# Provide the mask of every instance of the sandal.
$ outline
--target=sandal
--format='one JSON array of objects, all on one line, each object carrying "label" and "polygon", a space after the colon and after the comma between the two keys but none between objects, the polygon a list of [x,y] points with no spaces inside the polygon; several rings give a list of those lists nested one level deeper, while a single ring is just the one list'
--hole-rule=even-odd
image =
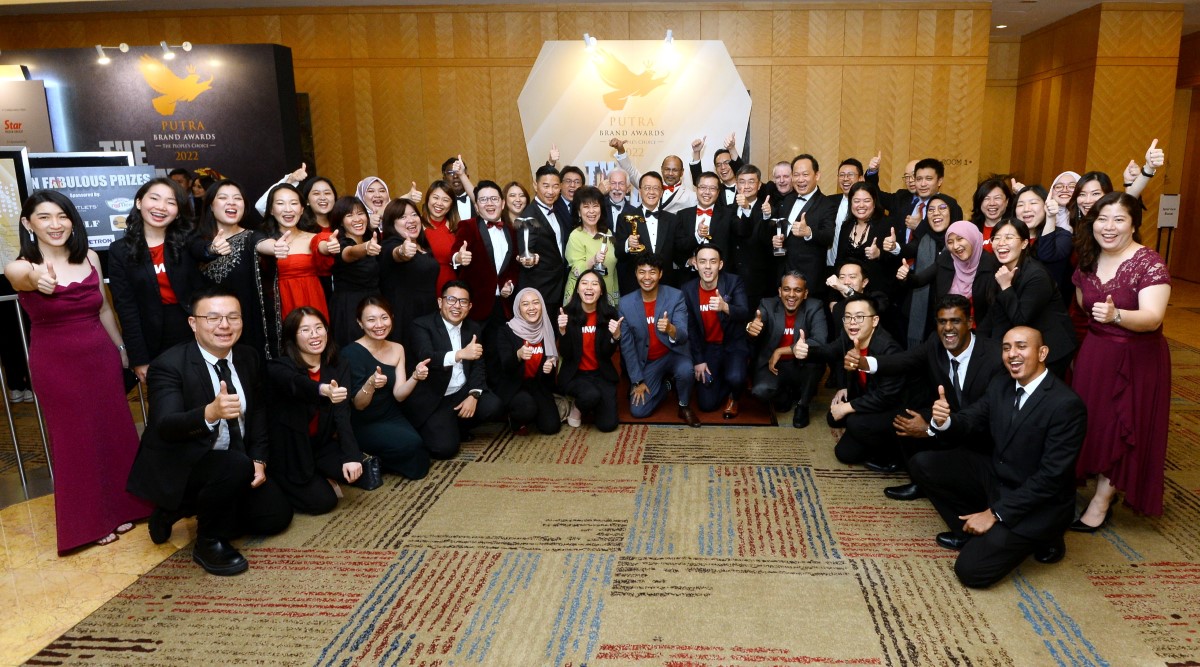
[{"label": "sandal", "polygon": [[117,535],[121,535],[130,532],[136,526],[131,522],[127,522],[122,524],[115,528],[114,533]]},{"label": "sandal", "polygon": [[117,541],[120,537],[115,533],[110,533],[109,535],[96,541],[96,544],[102,546],[111,544]]}]

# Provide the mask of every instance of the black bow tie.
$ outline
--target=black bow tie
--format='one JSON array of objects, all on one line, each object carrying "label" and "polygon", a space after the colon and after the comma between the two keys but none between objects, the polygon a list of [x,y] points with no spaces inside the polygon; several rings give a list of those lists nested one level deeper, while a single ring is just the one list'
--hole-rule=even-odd
[{"label": "black bow tie", "polygon": [[467,203],[469,199],[469,195],[465,194],[458,197],[457,196],[457,200],[461,203]]},{"label": "black bow tie", "polygon": [[648,219],[652,217],[656,217],[656,212],[651,210],[645,210],[644,215],[644,217]]}]

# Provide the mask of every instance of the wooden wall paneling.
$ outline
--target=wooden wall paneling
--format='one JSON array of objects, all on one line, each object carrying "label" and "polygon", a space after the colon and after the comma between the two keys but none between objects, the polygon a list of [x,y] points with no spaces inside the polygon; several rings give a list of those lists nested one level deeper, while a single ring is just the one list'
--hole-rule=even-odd
[{"label": "wooden wall paneling", "polygon": [[885,86],[886,93],[879,105],[881,112],[878,127],[877,145],[868,150],[869,156],[881,151],[880,183],[883,190],[894,191],[905,184],[902,178],[906,162],[929,156],[927,147],[923,146],[914,135],[912,120],[915,109],[917,70],[921,68],[909,65],[899,65],[888,68]]},{"label": "wooden wall paneling", "polygon": [[822,163],[833,160],[840,150],[839,132],[841,123],[842,68],[838,66],[777,66],[772,68],[773,93],[770,108],[772,127],[770,149],[773,155],[781,155],[780,159],[790,159],[800,153],[811,153]]},{"label": "wooden wall paneling", "polygon": [[846,12],[841,10],[823,9],[811,10],[783,10],[771,12],[771,54],[777,57],[805,57],[817,56],[824,57],[841,56],[850,48],[845,44],[846,20]]},{"label": "wooden wall paneling", "polygon": [[[842,80],[840,108],[840,122],[838,131],[839,145],[835,154],[822,156],[822,161],[828,161],[829,165],[826,169],[831,175],[836,174],[835,166],[847,157],[854,157],[866,164],[875,153],[877,144],[884,140],[879,131],[880,122],[886,117],[892,115],[893,111],[889,104],[875,104],[876,91],[889,90],[894,68],[873,66],[847,66],[842,69]],[[835,186],[826,183],[827,188]]]},{"label": "wooden wall paneling", "polygon": [[[524,58],[535,59],[540,51],[543,43],[560,39],[558,12],[529,11],[527,12],[495,12],[488,14],[488,24],[486,32],[489,58]],[[575,39],[583,39],[580,33]]]},{"label": "wooden wall paneling", "polygon": [[[436,170],[444,156],[436,160],[427,151],[425,138],[428,133],[426,118],[430,117],[430,98],[426,95],[422,80],[426,68],[408,67],[364,68],[369,75],[371,121],[375,129],[371,144],[375,158],[375,170],[348,174],[348,181],[355,182],[368,175],[377,175],[387,181],[392,197],[400,197],[409,190],[414,180],[422,192],[432,179],[430,169]],[[440,117],[442,111],[434,109],[432,116]]]},{"label": "wooden wall paneling", "polygon": [[361,14],[364,32],[361,46],[366,48],[364,59],[414,59],[420,57],[420,31],[417,14],[385,12],[372,14]]},{"label": "wooden wall paneling", "polygon": [[768,57],[772,55],[774,30],[773,19],[774,12],[762,10],[747,10],[743,11],[716,11],[716,35],[704,39],[720,39],[724,42],[729,53],[735,60],[740,57]]},{"label": "wooden wall paneling", "polygon": [[490,103],[493,130],[492,151],[495,161],[491,177],[502,186],[508,181],[517,180],[528,187],[532,182],[532,172],[528,157],[523,129],[516,103],[516,99],[530,72],[529,68],[518,67],[494,68],[488,69],[492,87],[492,102],[504,99],[511,95],[512,104]]},{"label": "wooden wall paneling", "polygon": [[1200,86],[1200,32],[1194,32],[1181,38],[1180,51],[1178,62],[1177,81],[1177,87],[1193,87]]},{"label": "wooden wall paneling", "polygon": [[1096,53],[1100,57],[1125,57],[1135,54],[1140,58],[1157,57],[1178,58],[1183,21],[1182,4],[1168,5],[1171,9],[1163,11],[1152,9],[1164,5],[1126,5],[1110,3],[1104,5]]},{"label": "wooden wall paneling", "polygon": [[293,60],[334,59],[346,58],[350,56],[350,44],[364,37],[361,33],[353,35],[349,28],[349,17],[345,14],[298,14],[283,16],[282,21],[283,42],[292,48]]},{"label": "wooden wall paneling", "polygon": [[558,40],[582,40],[584,32],[600,40],[625,40],[630,39],[629,18],[628,12],[624,11],[558,11]]},{"label": "wooden wall paneling", "polygon": [[671,28],[674,39],[689,40],[701,40],[701,18],[699,12],[691,11],[629,11],[628,16],[629,39],[642,40],[664,39],[667,30]]},{"label": "wooden wall paneling", "polygon": [[488,58],[487,23],[487,15],[482,12],[457,12],[422,13],[418,15],[418,26],[421,57],[429,59],[468,58]]},{"label": "wooden wall paneling", "polygon": [[[1179,189],[1181,210],[1180,214],[1181,224],[1174,237],[1172,250],[1169,260],[1169,268],[1173,277],[1200,282],[1200,262],[1194,261],[1200,254],[1200,233],[1194,232],[1200,218],[1200,167],[1195,156],[1200,156],[1200,95],[1192,94],[1186,143],[1179,154],[1187,159],[1182,161],[1181,185]],[[1143,241],[1153,245],[1153,234],[1143,234]]]},{"label": "wooden wall paneling", "polygon": [[426,131],[423,154],[428,165],[427,178],[432,180],[440,177],[440,165],[447,158],[461,154],[471,170],[477,174],[491,174],[494,167],[491,114],[489,108],[480,101],[495,99],[497,104],[516,105],[516,92],[510,97],[493,98],[488,67],[426,67],[421,69],[424,109],[423,117],[427,127],[431,118],[436,118],[434,131]]},{"label": "wooden wall paneling", "polygon": [[394,186],[394,175],[382,173],[376,140],[377,136],[377,125],[375,121],[375,88],[373,80],[373,69],[364,67],[355,67],[342,75],[349,74],[353,92],[345,99],[346,111],[353,120],[354,126],[354,143],[345,145],[348,154],[353,155],[355,159],[347,161],[347,170],[345,181],[348,190],[353,188],[355,183],[368,175],[383,178],[389,185],[389,194]]},{"label": "wooden wall paneling", "polygon": [[1188,88],[1176,88],[1172,113],[1171,133],[1165,145],[1173,147],[1172,154],[1168,156],[1165,168],[1157,172],[1161,179],[1164,193],[1179,193],[1183,185],[1181,178],[1187,163],[1192,157],[1182,149],[1187,146],[1187,139],[1189,131],[1189,118],[1194,89]]}]

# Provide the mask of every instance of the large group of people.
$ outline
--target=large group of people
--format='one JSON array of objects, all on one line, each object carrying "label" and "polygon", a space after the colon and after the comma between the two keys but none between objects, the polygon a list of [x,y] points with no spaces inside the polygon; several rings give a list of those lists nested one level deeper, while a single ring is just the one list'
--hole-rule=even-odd
[{"label": "large group of people", "polygon": [[[894,192],[879,185],[880,157],[841,160],[832,192],[821,190],[818,158],[805,153],[771,165],[769,178],[738,155],[732,135],[711,155],[715,171],[703,170],[704,140],[693,141],[690,163],[671,155],[655,170],[638,171],[620,139],[611,141],[617,166],[589,184],[582,170],[550,161],[535,170],[533,187],[473,178],[460,155],[445,160],[439,180],[394,199],[382,178],[367,176],[349,197],[301,166],[250,206],[237,181],[215,177],[197,198],[171,177],[150,180],[137,191],[125,235],[107,250],[113,309],[104,297],[98,259],[72,202],[56,192],[38,191],[21,210],[21,256],[4,269],[33,321],[30,366],[55,450],[60,553],[92,542],[109,543],[145,516],[154,542],[166,541],[180,516],[198,516],[195,560],[211,574],[237,574],[248,566],[230,539],[285,530],[294,511],[319,514],[335,508],[341,484],[362,484],[371,461],[385,472],[419,480],[435,459],[452,459],[478,423],[504,419],[515,433],[551,433],[589,421],[602,433],[617,429],[621,404],[634,421],[671,410],[691,428],[708,412],[735,421],[747,400],[790,414],[793,428],[806,428],[823,377],[834,391],[828,412],[837,460],[885,473],[908,472],[912,481],[885,490],[896,501],[928,497],[948,523],[937,544],[962,550],[955,569],[965,585],[989,586],[1031,554],[1044,563],[1062,558],[1064,530],[1096,531],[1106,523],[1119,493],[1137,513],[1161,514],[1171,365],[1161,328],[1171,284],[1162,257],[1140,243],[1141,191],[1164,159],[1156,144],[1124,174],[1124,192],[1104,173],[1064,171],[1047,189],[998,175],[980,182],[967,213],[942,187],[945,166],[933,157],[912,160]],[[123,403],[122,365],[147,386],[151,411],[140,443]],[[1093,475],[1098,481],[1085,511],[1075,516],[1075,484]]]}]

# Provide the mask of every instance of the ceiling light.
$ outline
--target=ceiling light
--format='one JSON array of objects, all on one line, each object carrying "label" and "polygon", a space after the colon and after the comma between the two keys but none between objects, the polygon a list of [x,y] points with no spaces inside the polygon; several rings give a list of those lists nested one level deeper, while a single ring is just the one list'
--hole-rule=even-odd
[{"label": "ceiling light", "polygon": [[999,24],[994,26],[997,29],[1004,29],[1008,27],[1006,24]]}]

